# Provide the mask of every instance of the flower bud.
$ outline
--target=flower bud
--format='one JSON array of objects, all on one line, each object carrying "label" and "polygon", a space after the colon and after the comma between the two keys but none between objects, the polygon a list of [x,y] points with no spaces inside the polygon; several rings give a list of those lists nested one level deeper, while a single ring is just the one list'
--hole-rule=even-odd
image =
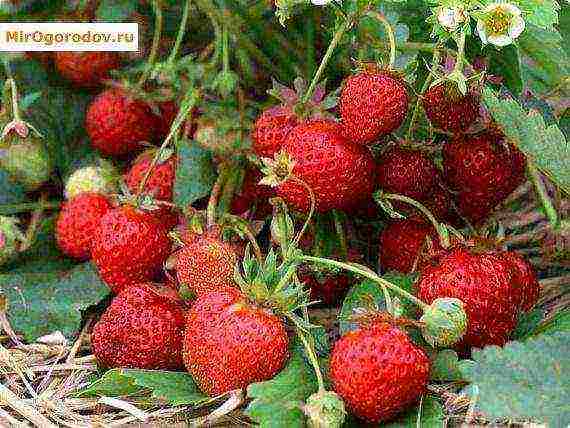
[{"label": "flower bud", "polygon": [[422,334],[425,340],[433,347],[448,347],[453,345],[459,341],[463,336],[467,327],[467,315],[464,309],[464,305],[461,300],[454,298],[440,298],[433,301],[429,308],[425,310],[423,315],[419,321],[423,323]]}]

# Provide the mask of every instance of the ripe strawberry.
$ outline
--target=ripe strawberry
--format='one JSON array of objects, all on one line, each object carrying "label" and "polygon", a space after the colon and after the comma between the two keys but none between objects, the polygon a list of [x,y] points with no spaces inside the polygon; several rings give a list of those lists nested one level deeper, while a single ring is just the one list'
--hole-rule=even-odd
[{"label": "ripe strawberry", "polygon": [[477,252],[464,248],[454,248],[444,255],[432,266],[425,266],[416,285],[419,299],[431,304],[435,299],[443,297],[453,297],[463,300],[468,317],[467,333],[456,347],[460,350],[466,350],[470,347],[483,347],[487,345],[503,345],[516,325],[518,314],[522,306],[527,307],[532,301],[536,301],[535,286],[530,286],[526,276],[518,263],[513,263],[512,256],[504,256],[502,252],[492,251]]},{"label": "ripe strawberry", "polygon": [[171,248],[171,244],[167,234],[167,230],[153,214],[128,205],[124,205],[110,211],[101,218],[101,222],[93,237],[92,258],[99,271],[100,276],[115,293],[134,283],[151,280],[160,269],[168,256]]},{"label": "ripe strawberry", "polygon": [[87,111],[85,125],[86,131],[90,138],[92,145],[106,155],[115,156],[122,156],[134,151],[141,147],[140,143],[144,141],[148,142],[153,139],[157,124],[157,117],[153,114],[149,105],[142,101],[134,98],[122,90],[116,89],[108,89],[97,96],[90,105]]},{"label": "ripe strawberry", "polygon": [[192,375],[201,390],[211,396],[216,396],[231,390],[244,388],[252,383],[267,380],[273,377],[283,368],[288,356],[288,337],[283,323],[276,315],[249,302],[245,298],[238,290],[227,289],[205,294],[198,298],[188,313],[184,343],[184,362],[187,369]]},{"label": "ripe strawberry", "polygon": [[448,132],[458,133],[466,131],[475,121],[479,117],[480,99],[479,93],[475,90],[470,90],[466,95],[462,95],[459,91],[456,84],[443,82],[431,87],[424,95],[422,101],[426,115],[432,124],[436,127]]},{"label": "ripe strawberry", "polygon": [[244,180],[243,181],[241,191],[236,195],[232,201],[231,210],[234,214],[240,215],[254,208],[256,219],[263,219],[269,216],[272,212],[273,208],[269,201],[269,199],[275,196],[275,191],[269,186],[258,184],[263,177],[261,173],[258,169],[248,168],[245,172]]},{"label": "ripe strawberry", "polygon": [[234,271],[237,261],[237,256],[231,245],[213,236],[203,236],[190,242],[177,254],[176,267],[176,271],[178,282],[186,285],[198,296],[215,291],[221,288],[235,287],[234,280]]},{"label": "ripe strawberry", "polygon": [[367,144],[375,142],[379,137],[389,134],[399,128],[406,116],[409,101],[406,86],[402,80],[385,71],[371,70],[360,72],[347,78],[344,82],[339,101],[340,113],[345,136],[351,141],[360,144]]},{"label": "ripe strawberry", "polygon": [[91,255],[91,247],[94,233],[98,227],[102,217],[112,208],[112,204],[106,196],[101,194],[88,192],[86,193],[81,193],[66,202],[63,206],[59,214],[56,225],[56,238],[58,246],[62,252],[71,257],[81,260],[88,260]]},{"label": "ripe strawberry", "polygon": [[418,265],[422,253],[422,249],[427,249],[428,243],[428,239],[431,238],[431,245],[439,247],[439,240],[432,226],[418,217],[412,217],[408,219],[394,221],[381,231],[380,240],[379,264],[385,270],[391,270],[405,273],[409,273],[415,270]]},{"label": "ripe strawberry", "polygon": [[430,194],[420,201],[434,216],[438,221],[454,225],[460,224],[460,220],[452,205],[453,195],[447,190],[442,187],[438,184],[431,190]]},{"label": "ripe strawberry", "polygon": [[526,312],[531,310],[538,300],[540,292],[540,285],[539,285],[536,273],[531,265],[521,256],[517,253],[512,251],[505,251],[500,253],[500,257],[504,260],[510,262],[515,274],[514,284],[518,285],[514,289],[512,296],[511,296],[519,308]]},{"label": "ripe strawberry", "polygon": [[119,56],[114,52],[65,52],[55,52],[55,66],[61,76],[80,87],[93,87],[97,86],[104,80],[109,78],[109,71],[119,68],[120,64]]},{"label": "ripe strawberry", "polygon": [[437,183],[438,172],[437,168],[431,159],[421,151],[397,147],[392,147],[382,155],[377,164],[376,179],[377,183],[384,192],[403,195],[420,201],[427,198],[435,187]]},{"label": "ripe strawberry", "polygon": [[385,322],[377,321],[348,333],[335,343],[331,356],[330,373],[333,388],[344,400],[348,409],[358,417],[373,423],[389,420],[417,401],[425,391],[428,382],[430,366],[428,357],[422,349],[418,348],[402,330]]},{"label": "ripe strawberry", "polygon": [[[174,182],[176,170],[177,158],[174,154],[159,160],[154,167],[143,189],[144,193],[152,195],[156,200],[161,201],[172,202]],[[136,194],[141,183],[145,177],[152,163],[155,153],[154,149],[143,153],[135,160],[125,175],[124,179],[131,193]]]},{"label": "ripe strawberry", "polygon": [[[316,201],[316,209],[321,212],[333,209],[342,209],[356,205],[360,202],[370,198],[374,185],[374,163],[371,153],[367,148],[349,142],[342,135],[340,125],[336,122],[324,120],[317,120],[298,125],[289,135],[283,149],[295,163],[293,170],[294,176],[306,183],[314,193]],[[310,207],[310,194],[303,185],[290,179],[278,186],[278,195],[283,198],[286,202],[301,211],[308,212]]]},{"label": "ripe strawberry", "polygon": [[273,157],[276,152],[279,151],[285,142],[287,136],[293,128],[298,125],[298,119],[291,109],[285,106],[274,106],[264,111],[257,119],[254,125],[252,136],[252,147],[255,153],[261,157]]},{"label": "ripe strawberry", "polygon": [[457,138],[443,147],[443,156],[444,176],[449,186],[458,192],[458,208],[463,215],[472,222],[476,223],[486,218],[493,209],[525,180],[525,156],[512,145],[505,141],[503,137],[495,133],[487,132],[474,137],[466,137]]},{"label": "ripe strawberry", "polygon": [[154,284],[146,283],[140,283],[125,289],[117,296],[95,325],[91,337],[93,352],[99,364],[107,368],[122,367],[126,368],[176,370],[183,368],[182,353],[182,345],[185,323],[185,310],[181,303],[174,297],[170,297],[168,291],[164,292]]}]

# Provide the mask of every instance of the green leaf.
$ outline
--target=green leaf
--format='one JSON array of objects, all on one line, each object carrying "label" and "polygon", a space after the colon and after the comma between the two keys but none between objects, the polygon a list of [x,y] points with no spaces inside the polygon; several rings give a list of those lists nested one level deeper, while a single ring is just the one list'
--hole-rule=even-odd
[{"label": "green leaf", "polygon": [[542,334],[545,335],[552,335],[558,332],[563,332],[570,333],[570,309],[566,309],[558,312],[550,319],[545,322],[537,327],[532,333],[534,335]]},{"label": "green leaf", "polygon": [[432,364],[430,374],[430,378],[435,381],[455,381],[464,380],[461,371],[461,366],[471,363],[469,360],[460,361],[456,352],[455,351],[446,349],[439,352],[432,357]]},{"label": "green leaf", "polygon": [[196,404],[208,400],[207,396],[200,392],[191,375],[185,372],[175,372],[156,370],[122,369],[113,369],[108,371],[100,378],[95,381],[78,394],[78,396],[105,396],[118,397],[130,395],[146,395],[150,392],[153,397],[174,406],[181,405]]},{"label": "green leaf", "polygon": [[402,416],[395,421],[384,425],[387,428],[409,428],[424,427],[435,428],[444,426],[444,415],[442,405],[434,398],[430,396],[424,396],[422,402],[402,415]]},{"label": "green leaf", "polygon": [[540,308],[538,308],[529,312],[525,312],[519,317],[517,325],[514,332],[511,334],[511,338],[515,340],[523,340],[534,334],[537,328],[544,318],[545,310]]},{"label": "green leaf", "polygon": [[254,399],[244,412],[255,422],[264,428],[284,428],[305,427],[305,417],[301,408],[302,403],[312,394],[316,392],[318,388],[312,368],[307,364],[299,347],[295,347],[286,366],[279,374],[269,381],[251,384],[247,389],[248,398]]},{"label": "green leaf", "polygon": [[0,205],[13,204],[17,204],[26,201],[25,189],[18,183],[12,180],[8,174],[2,169],[0,169]]},{"label": "green leaf", "polygon": [[[356,309],[361,308],[368,308],[376,306],[379,309],[385,309],[384,293],[378,284],[369,280],[364,280],[351,288],[344,299],[342,307],[338,317],[340,328],[340,334],[343,335],[357,327],[356,323],[350,322],[350,318]],[[412,275],[406,275],[394,273],[387,273],[382,277],[407,291],[411,291],[415,277]],[[409,308],[405,302],[402,309],[406,312]]]},{"label": "green leaf", "polygon": [[137,10],[137,0],[102,0],[99,4],[96,14],[97,20],[101,22],[129,22]]},{"label": "green leaf", "polygon": [[177,146],[178,162],[174,187],[174,201],[176,205],[182,208],[187,207],[199,199],[208,195],[215,181],[215,170],[212,158],[211,153],[201,147],[193,141],[182,139]]},{"label": "green leaf", "polygon": [[560,6],[556,0],[517,0],[513,3],[516,3],[524,14],[525,22],[545,29],[552,29],[558,22],[558,14],[560,10]]},{"label": "green leaf", "polygon": [[514,45],[510,45],[500,49],[502,50],[490,49],[489,52],[488,57],[490,65],[489,73],[493,75],[498,75],[502,77],[504,85],[513,93],[519,96],[523,90],[523,78],[520,60],[519,51]]},{"label": "green leaf", "polygon": [[564,43],[560,34],[556,31],[552,31],[544,30],[535,26],[528,25],[526,29],[517,40],[517,45],[521,59],[521,70],[524,86],[529,89],[538,94],[548,94],[553,88],[562,84],[565,78],[570,72],[570,63],[568,53],[563,49]]},{"label": "green leaf", "polygon": [[546,125],[543,117],[535,111],[526,112],[514,99],[499,99],[490,88],[484,88],[483,93],[483,100],[491,115],[499,125],[506,136],[535,163],[537,167],[550,177],[564,192],[570,193],[570,152],[570,148],[564,135],[556,125]]},{"label": "green leaf", "polygon": [[109,292],[108,288],[99,278],[93,265],[88,263],[78,265],[73,269],[64,273],[49,272],[45,273],[13,273],[0,275],[0,290],[7,298],[9,306],[8,317],[15,330],[22,333],[27,341],[33,341],[38,337],[57,330],[61,331],[66,337],[72,337],[77,333],[81,324],[81,311],[100,302]]},{"label": "green leaf", "polygon": [[472,356],[474,364],[462,368],[462,372],[467,380],[471,382],[477,391],[477,405],[486,416],[493,419],[506,418],[518,420],[531,419],[544,423],[553,428],[566,427],[570,422],[570,407],[567,402],[570,395],[570,333],[558,333],[551,336],[542,335],[524,342],[509,342],[504,347],[490,346],[480,350],[474,350]]}]

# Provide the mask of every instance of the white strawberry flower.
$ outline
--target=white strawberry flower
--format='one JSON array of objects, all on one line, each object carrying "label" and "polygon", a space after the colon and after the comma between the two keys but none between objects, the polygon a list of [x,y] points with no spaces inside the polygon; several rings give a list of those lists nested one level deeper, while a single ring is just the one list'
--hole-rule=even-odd
[{"label": "white strawberry flower", "polygon": [[450,31],[454,31],[462,24],[467,20],[467,16],[465,10],[461,5],[456,7],[443,7],[439,8],[437,16],[438,21],[441,26]]},{"label": "white strawberry flower", "polygon": [[517,6],[507,3],[494,3],[484,7],[482,16],[477,22],[477,32],[483,44],[492,44],[499,47],[503,47],[512,44],[516,38],[518,38],[525,28],[525,23],[521,15],[521,11]]}]

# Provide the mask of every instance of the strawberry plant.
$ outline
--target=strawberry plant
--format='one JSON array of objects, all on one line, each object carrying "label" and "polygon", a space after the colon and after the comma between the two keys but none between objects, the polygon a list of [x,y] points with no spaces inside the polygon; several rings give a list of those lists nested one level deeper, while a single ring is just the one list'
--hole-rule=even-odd
[{"label": "strawberry plant", "polygon": [[138,23],[138,51],[62,51],[55,42],[45,52],[0,52],[0,413],[1,426],[171,426],[351,427],[378,426],[568,426],[569,367],[570,149],[568,143],[569,5],[555,0],[273,0],[0,1],[1,22]]}]

